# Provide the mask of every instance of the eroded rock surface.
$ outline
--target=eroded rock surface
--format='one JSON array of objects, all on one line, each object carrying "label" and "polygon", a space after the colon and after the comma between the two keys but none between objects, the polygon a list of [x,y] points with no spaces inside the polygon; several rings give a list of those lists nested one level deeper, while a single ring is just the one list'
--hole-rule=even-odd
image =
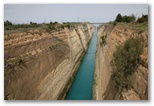
[{"label": "eroded rock surface", "polygon": [[[95,80],[94,89],[93,93],[94,97],[93,99],[100,100],[105,100],[103,99],[111,100],[115,99],[136,100],[147,100],[148,98],[148,33],[146,30],[142,30],[137,27],[135,27],[135,23],[125,24],[122,23],[115,26],[114,26],[111,24],[105,24],[100,27],[98,31],[97,51],[96,55],[95,68]],[[142,37],[144,40],[144,50],[140,57],[141,57],[141,62],[138,67],[137,69],[131,77],[132,87],[130,90],[123,90],[123,91],[119,93],[116,89],[115,87],[115,83],[112,79],[112,69],[110,63],[111,60],[114,52],[116,50],[116,46],[120,45],[130,37]],[[101,44],[101,36],[106,36],[106,44],[104,45]]]},{"label": "eroded rock surface", "polygon": [[39,34],[37,29],[32,31],[33,32],[25,33],[24,32],[8,34],[4,36],[4,58],[5,62],[4,75],[4,98],[6,99],[25,100],[30,99],[34,100],[35,99],[46,100],[51,99],[49,100],[63,99],[70,85],[74,75],[80,63],[83,54],[86,49],[94,31],[94,26],[87,23],[79,24],[74,28],[72,29],[65,28],[60,31],[55,31],[50,33],[48,32],[42,32]]}]

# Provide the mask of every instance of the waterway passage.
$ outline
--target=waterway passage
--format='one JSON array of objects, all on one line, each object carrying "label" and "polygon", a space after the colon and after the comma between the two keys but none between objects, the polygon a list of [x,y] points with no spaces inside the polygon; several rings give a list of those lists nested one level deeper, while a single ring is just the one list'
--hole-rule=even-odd
[{"label": "waterway passage", "polygon": [[70,88],[67,94],[65,99],[68,100],[91,100],[92,98],[92,92],[94,76],[94,72],[95,58],[96,47],[97,37],[97,32],[95,29],[95,31],[92,38],[88,48],[83,59],[82,63],[80,65],[76,75]]}]

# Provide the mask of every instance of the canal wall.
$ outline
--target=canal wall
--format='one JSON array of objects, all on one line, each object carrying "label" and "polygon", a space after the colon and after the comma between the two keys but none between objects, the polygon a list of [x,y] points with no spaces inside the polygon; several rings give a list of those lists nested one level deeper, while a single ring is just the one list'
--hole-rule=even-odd
[{"label": "canal wall", "polygon": [[77,72],[76,76],[75,76],[71,86],[69,90],[66,95],[65,100],[91,100],[92,98],[92,90],[93,86],[94,70],[95,57],[96,47],[96,41],[97,43],[96,38],[97,40],[96,33],[96,29],[91,40],[90,39],[90,43],[87,49],[80,65],[77,71]]},{"label": "canal wall", "polygon": [[41,35],[37,33],[37,29],[31,33],[19,32],[21,33],[13,33],[5,36],[4,45],[4,64],[5,62],[4,69],[4,99],[6,100],[10,99],[19,100],[48,100],[64,99],[66,93],[70,86],[77,69],[88,46],[88,44],[93,34],[95,27],[88,23],[77,24],[74,28],[64,28],[63,30],[51,32],[41,32]]},{"label": "canal wall", "polygon": [[[96,100],[114,100],[118,99],[127,100],[147,100],[148,98],[148,33],[149,32],[141,30],[137,27],[136,29],[132,29],[129,24],[129,26],[125,24],[118,24],[115,26],[111,24],[105,24],[101,26],[100,25],[97,36],[98,37],[97,44],[97,48],[95,64],[95,75],[94,80],[93,95],[93,99]],[[144,50],[141,56],[140,55],[142,63],[140,63],[138,67],[130,78],[132,81],[132,85],[131,83],[132,88],[129,90],[125,90],[125,89],[120,92],[119,93],[115,87],[115,82],[112,77],[112,68],[110,63],[117,46],[121,44],[129,38],[132,36],[135,37],[139,36],[144,38]],[[102,36],[106,37],[105,38],[106,43],[104,44],[102,44]]]}]

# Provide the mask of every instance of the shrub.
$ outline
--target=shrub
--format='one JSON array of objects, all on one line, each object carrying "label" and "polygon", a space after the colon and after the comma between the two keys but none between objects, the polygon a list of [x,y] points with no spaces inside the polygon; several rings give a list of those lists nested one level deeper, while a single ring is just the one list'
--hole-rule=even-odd
[{"label": "shrub", "polygon": [[102,43],[100,44],[104,44],[105,46],[106,42],[105,36],[103,36],[101,37]]},{"label": "shrub", "polygon": [[113,80],[114,80],[116,84],[116,88],[120,91],[121,91],[123,87],[124,88],[129,89],[131,86],[130,77],[134,72],[135,70],[138,66],[138,64],[140,60],[140,56],[143,51],[143,39],[139,38],[133,38],[133,37],[129,39],[123,44],[125,45],[122,45],[118,46],[116,51],[114,52],[112,62],[111,60],[111,64],[113,72]]},{"label": "shrub", "polygon": [[117,23],[114,21],[113,24],[115,27]]},{"label": "shrub", "polygon": [[61,25],[61,28],[64,29],[64,25]]},{"label": "shrub", "polygon": [[55,29],[54,25],[48,25],[48,29],[53,30]]},{"label": "shrub", "polygon": [[68,28],[70,28],[70,25],[68,24],[65,26]]},{"label": "shrub", "polygon": [[70,28],[70,25],[68,24],[62,24],[61,27],[63,30],[65,27]]}]

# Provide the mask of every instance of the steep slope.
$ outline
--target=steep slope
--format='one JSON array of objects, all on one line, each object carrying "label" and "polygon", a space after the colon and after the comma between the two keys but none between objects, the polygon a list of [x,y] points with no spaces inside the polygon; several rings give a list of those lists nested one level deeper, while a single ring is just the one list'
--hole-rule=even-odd
[{"label": "steep slope", "polygon": [[63,99],[67,90],[73,79],[73,75],[74,75],[80,63],[81,58],[85,51],[94,31],[94,27],[90,24],[86,23],[82,23],[75,26],[77,27],[71,29],[65,28],[63,30],[51,32],[44,32],[46,31],[40,33],[37,29],[29,32],[21,32],[4,35],[4,58],[5,62],[4,71],[4,99],[13,99],[17,100],[34,99],[43,99],[48,100]]},{"label": "steep slope", "polygon": [[[98,36],[97,49],[95,65],[95,76],[94,95],[94,99],[99,100],[105,100],[103,99],[111,100],[116,99],[135,100],[143,100],[148,99],[148,35],[147,23],[140,24],[134,23],[124,24],[126,23],[122,23],[115,26],[114,26],[110,24],[105,24],[101,26],[98,32]],[[116,50],[116,46],[120,45],[130,37],[142,37],[144,40],[144,50],[141,56],[141,61],[137,69],[131,77],[132,87],[131,89],[127,91],[128,90],[123,89],[123,91],[119,93],[115,87],[115,83],[112,77],[112,68],[110,63],[112,59],[114,51]],[[102,36],[106,36],[106,44],[102,45],[103,44],[100,45]]]}]

